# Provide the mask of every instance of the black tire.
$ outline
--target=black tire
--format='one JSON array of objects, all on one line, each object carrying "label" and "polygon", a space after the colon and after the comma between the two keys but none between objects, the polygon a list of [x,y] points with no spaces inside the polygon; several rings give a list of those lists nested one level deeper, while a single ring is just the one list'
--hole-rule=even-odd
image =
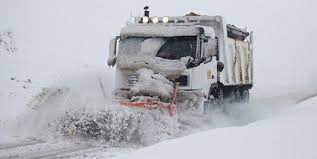
[{"label": "black tire", "polygon": [[240,94],[236,91],[232,89],[231,90],[227,90],[227,96],[226,94],[225,99],[226,103],[237,103],[238,102],[240,98]]},{"label": "black tire", "polygon": [[235,102],[238,103],[242,101],[241,91],[237,90],[235,90],[234,93],[235,98]]},{"label": "black tire", "polygon": [[224,96],[223,89],[220,85],[216,84],[215,84],[211,86],[209,92],[208,96],[207,100],[208,99],[204,104],[204,111],[205,113],[208,112],[212,111],[214,108],[218,108],[219,107],[223,104]]},{"label": "black tire", "polygon": [[240,92],[241,102],[245,103],[249,102],[250,97],[249,90],[250,89],[243,89],[245,90],[240,90]]}]

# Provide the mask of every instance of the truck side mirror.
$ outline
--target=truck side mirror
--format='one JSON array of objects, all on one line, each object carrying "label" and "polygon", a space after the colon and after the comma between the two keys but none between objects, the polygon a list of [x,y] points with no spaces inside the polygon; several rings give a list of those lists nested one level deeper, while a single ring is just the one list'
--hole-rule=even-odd
[{"label": "truck side mirror", "polygon": [[252,30],[250,33],[250,42],[253,46],[254,42],[254,32]]},{"label": "truck side mirror", "polygon": [[216,39],[210,38],[207,43],[206,42],[204,46],[205,54],[204,52],[205,56],[206,57],[212,57],[217,55],[217,43]]},{"label": "truck side mirror", "polygon": [[110,39],[109,50],[108,58],[107,62],[108,66],[114,66],[116,62],[117,58],[116,55],[117,49],[116,51],[117,45],[117,41],[119,38],[120,37],[117,37],[113,38],[111,41]]}]

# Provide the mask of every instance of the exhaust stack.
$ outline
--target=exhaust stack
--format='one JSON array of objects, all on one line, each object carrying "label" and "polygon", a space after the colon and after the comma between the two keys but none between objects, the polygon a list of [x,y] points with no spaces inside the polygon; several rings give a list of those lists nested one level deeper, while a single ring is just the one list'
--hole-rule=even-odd
[{"label": "exhaust stack", "polygon": [[144,9],[144,15],[145,17],[149,17],[150,15],[149,7],[147,6],[145,6]]}]

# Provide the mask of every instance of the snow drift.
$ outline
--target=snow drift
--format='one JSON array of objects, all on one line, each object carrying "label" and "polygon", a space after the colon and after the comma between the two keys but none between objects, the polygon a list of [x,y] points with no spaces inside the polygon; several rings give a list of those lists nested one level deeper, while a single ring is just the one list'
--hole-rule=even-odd
[{"label": "snow drift", "polygon": [[14,37],[14,33],[12,31],[6,30],[0,28],[0,54],[4,54],[5,53],[10,55],[11,54],[17,51],[17,50]]},{"label": "snow drift", "polygon": [[282,158],[295,159],[313,159],[317,157],[316,149],[317,143],[317,139],[315,136],[317,132],[317,127],[315,123],[317,119],[316,115],[317,111],[317,97],[295,106],[279,116],[273,118],[260,121],[241,127],[230,127],[210,130],[208,131],[195,134],[182,138],[166,141],[125,156],[117,157],[120,158],[138,159],[149,158],[153,159],[160,158],[170,159],[175,158],[190,159],[194,158],[207,159],[211,158],[224,159],[240,158],[247,159],[252,159],[256,158],[261,159],[278,159]]},{"label": "snow drift", "polygon": [[83,137],[86,139],[95,139],[104,144],[119,146],[120,145],[147,145],[156,143],[164,139],[172,137],[177,132],[177,123],[175,118],[170,117],[167,113],[163,113],[158,110],[149,110],[137,108],[130,108],[114,104],[114,105],[93,110],[85,109],[76,109],[67,111],[58,121],[56,124],[57,130],[61,135],[69,137]]}]

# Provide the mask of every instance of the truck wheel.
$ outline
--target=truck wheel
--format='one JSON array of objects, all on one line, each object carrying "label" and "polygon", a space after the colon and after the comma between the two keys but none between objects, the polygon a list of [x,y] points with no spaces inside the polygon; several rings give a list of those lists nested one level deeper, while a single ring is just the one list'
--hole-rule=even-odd
[{"label": "truck wheel", "polygon": [[249,97],[250,99],[249,95],[250,97],[249,90],[247,89],[242,90],[240,92],[241,102],[245,103],[249,102]]},{"label": "truck wheel", "polygon": [[242,101],[243,100],[243,96],[242,98],[241,94],[239,90],[235,90],[234,92],[235,102],[238,103]]},{"label": "truck wheel", "polygon": [[233,90],[228,91],[226,98],[225,96],[225,101],[228,103],[237,103],[239,100],[240,96],[241,95],[236,92],[238,91],[231,89]]},{"label": "truck wheel", "polygon": [[223,103],[224,97],[223,91],[223,88],[221,87],[217,84],[216,85],[212,85],[210,88],[210,89],[207,100],[204,104],[204,111],[205,113],[208,112],[212,111],[214,108],[220,107]]}]

